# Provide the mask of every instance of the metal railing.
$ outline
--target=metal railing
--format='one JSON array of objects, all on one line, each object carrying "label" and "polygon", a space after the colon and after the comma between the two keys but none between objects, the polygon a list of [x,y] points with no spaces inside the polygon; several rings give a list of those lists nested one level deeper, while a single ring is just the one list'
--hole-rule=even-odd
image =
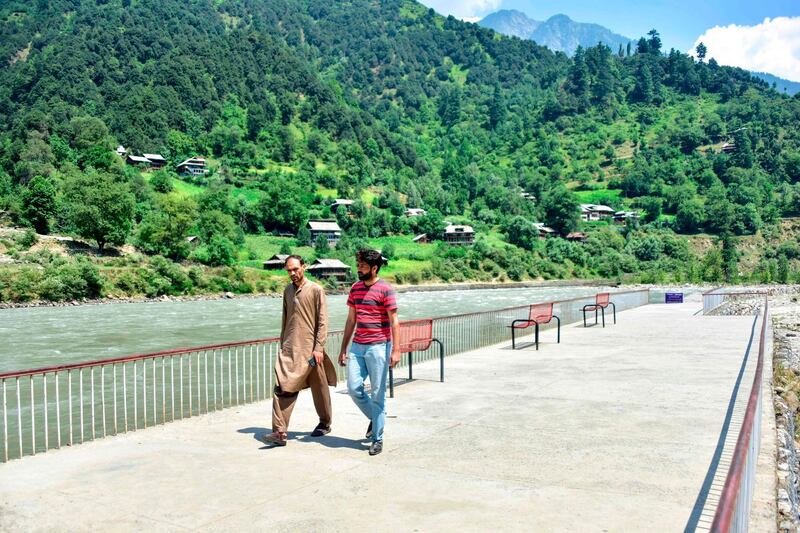
[{"label": "metal railing", "polygon": [[721,287],[707,292],[703,293],[703,314],[707,314],[718,308],[723,304],[733,300],[742,299],[751,299],[765,296],[767,293],[764,291],[734,291],[725,289]]},{"label": "metal railing", "polygon": [[724,484],[711,528],[714,533],[744,532],[748,530],[750,512],[755,482],[755,474],[761,437],[762,400],[763,392],[762,384],[768,314],[768,300],[765,296],[764,302],[757,363],[754,378],[742,424],[733,453],[730,468]]},{"label": "metal railing", "polygon": [[[149,427],[271,397],[274,377],[273,369],[279,346],[278,337],[181,349],[0,374],[2,393],[2,446],[0,456],[2,462],[64,446],[70,446],[108,436]],[[529,305],[497,310],[433,318],[433,336],[445,344],[447,357],[510,340],[509,324],[515,319],[527,317]],[[592,296],[554,302],[554,311],[566,324],[581,321],[581,306],[595,301]],[[649,298],[647,289],[612,293],[612,297],[621,310],[647,305]],[[326,349],[334,360],[339,353],[343,332],[335,331],[328,334]],[[433,347],[415,354],[415,363],[439,358],[438,351]],[[336,365],[339,380],[345,381],[345,369]],[[552,324],[544,324],[540,329],[548,329]]]}]

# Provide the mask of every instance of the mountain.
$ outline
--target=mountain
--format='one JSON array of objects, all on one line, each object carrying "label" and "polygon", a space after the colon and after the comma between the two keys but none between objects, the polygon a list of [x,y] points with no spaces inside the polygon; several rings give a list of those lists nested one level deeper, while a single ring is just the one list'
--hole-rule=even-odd
[{"label": "mountain", "polygon": [[532,34],[542,23],[542,22],[531,19],[525,14],[516,10],[500,10],[485,17],[477,23],[484,27],[492,29],[497,32],[505,35],[518,37],[522,39],[529,39]]},{"label": "mountain", "polygon": [[[638,42],[634,53],[620,57],[606,46],[590,46],[572,58],[528,40],[506,37],[478,25],[444,17],[412,0],[152,0],[52,0],[45,2],[0,2],[0,213],[14,223],[76,235],[111,245],[130,243],[146,253],[219,265],[266,259],[279,250],[255,245],[268,234],[298,233],[308,220],[336,217],[346,238],[341,248],[330,252],[352,261],[352,248],[377,238],[396,238],[405,250],[409,233],[426,233],[435,239],[444,219],[473,226],[482,237],[473,248],[454,251],[439,246],[414,251],[418,279],[478,279],[581,276],[615,277],[642,271],[655,283],[665,271],[686,279],[717,276],[718,268],[689,262],[672,232],[749,235],[783,216],[800,215],[800,98],[785,98],[743,70],[695,60],[676,50],[664,55],[657,32]],[[579,227],[579,203],[605,204],[619,210],[642,210],[644,229],[622,237],[605,223],[584,247],[557,239],[545,246],[532,223],[541,221],[565,235]],[[127,164],[113,151],[120,143],[134,154],[160,154],[169,162],[165,170],[150,171]],[[206,159],[208,173],[178,177],[175,165],[195,155]],[[330,198],[354,199],[350,216],[332,212]],[[770,249],[760,270],[770,275],[781,251]],[[536,28],[572,28],[567,17],[556,17]],[[425,208],[430,217],[405,217],[407,207]],[[118,286],[139,287],[135,279],[122,277]],[[0,287],[24,290],[0,276]],[[198,236],[198,248],[188,248],[188,235]],[[3,249],[16,251],[16,244],[0,242]]]},{"label": "mountain", "polygon": [[491,14],[477,23],[482,26],[490,28],[502,34],[532,40],[555,51],[561,51],[572,56],[579,45],[584,48],[594,47],[599,43],[607,44],[615,53],[621,45],[624,50],[632,39],[616,34],[604,27],[596,24],[575,22],[565,15],[557,14],[542,22],[531,19],[521,12],[514,10],[502,10]]},{"label": "mountain", "polygon": [[797,82],[784,79],[774,75],[762,72],[751,72],[753,76],[765,81],[771,86],[775,83],[775,89],[780,93],[784,93],[792,96],[800,93],[800,82]]}]

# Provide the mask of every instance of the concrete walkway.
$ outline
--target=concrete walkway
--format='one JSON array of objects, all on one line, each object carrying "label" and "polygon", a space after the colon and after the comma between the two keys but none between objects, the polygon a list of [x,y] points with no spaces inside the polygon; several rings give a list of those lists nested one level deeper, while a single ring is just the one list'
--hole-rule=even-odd
[{"label": "concrete walkway", "polygon": [[[618,324],[584,329],[574,324],[563,328],[561,345],[555,344],[555,331],[544,331],[539,352],[529,346],[511,352],[509,343],[447,358],[447,383],[438,383],[437,363],[414,366],[419,380],[396,387],[396,398],[389,401],[384,454],[369,458],[363,436],[367,423],[341,388],[334,395],[334,433],[318,440],[307,437],[316,422],[309,393],[302,393],[292,421],[292,439],[286,448],[268,449],[255,439],[270,426],[269,401],[55,451],[0,465],[0,531],[128,530],[395,531],[511,530],[522,531],[681,531],[686,526],[712,459],[755,318],[693,316],[701,304],[692,302],[680,305],[652,305],[618,314]],[[749,365],[742,380],[741,397],[749,391],[752,379]],[[750,358],[754,363],[758,346],[757,327]]]}]

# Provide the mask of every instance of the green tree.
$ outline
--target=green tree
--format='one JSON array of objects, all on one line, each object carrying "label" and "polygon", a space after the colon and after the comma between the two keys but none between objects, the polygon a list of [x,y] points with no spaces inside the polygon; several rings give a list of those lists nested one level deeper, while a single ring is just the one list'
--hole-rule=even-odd
[{"label": "green tree", "polygon": [[559,183],[548,191],[544,196],[542,200],[542,205],[545,223],[561,235],[565,235],[577,228],[580,218],[580,210],[579,203],[575,195],[570,191],[563,184]]},{"label": "green tree", "polygon": [[35,229],[38,233],[43,234],[49,233],[50,221],[56,214],[56,189],[52,180],[41,176],[35,176],[28,184],[27,188],[23,188],[22,199],[22,215]]},{"label": "green tree", "polygon": [[190,243],[186,240],[190,235],[191,228],[195,225],[197,218],[197,204],[192,198],[178,197],[170,195],[158,201],[155,208],[147,215],[139,226],[136,237],[136,246],[147,253],[158,254],[177,260],[188,257],[190,250]]},{"label": "green tree", "polygon": [[71,224],[80,236],[95,240],[101,253],[104,251],[106,244],[120,245],[124,243],[132,226],[135,207],[135,199],[127,184],[119,182],[113,175],[102,172],[90,172],[70,176],[65,184],[65,198]]},{"label": "green tree", "polygon": [[315,255],[319,258],[323,257],[328,254],[330,250],[328,241],[325,235],[319,234],[314,242]]},{"label": "green tree", "polygon": [[705,46],[703,42],[700,42],[695,49],[697,57],[701,63],[702,63],[706,56],[707,52],[707,47]]},{"label": "green tree", "polygon": [[291,246],[288,241],[283,241],[281,244],[280,248],[278,253],[282,255],[292,255],[292,250]]},{"label": "green tree", "polygon": [[738,262],[739,254],[736,245],[736,239],[730,231],[724,231],[720,238],[721,246],[721,253],[722,265],[726,283],[734,283],[738,277]]},{"label": "green tree", "polygon": [[172,181],[167,171],[164,168],[154,171],[150,179],[150,184],[154,191],[161,193],[170,193],[173,189]]}]

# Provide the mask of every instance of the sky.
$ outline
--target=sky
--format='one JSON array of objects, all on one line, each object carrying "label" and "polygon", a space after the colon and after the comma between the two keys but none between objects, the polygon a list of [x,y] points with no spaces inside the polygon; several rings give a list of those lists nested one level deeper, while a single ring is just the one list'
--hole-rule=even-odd
[{"label": "sky", "polygon": [[516,9],[536,20],[544,20],[556,14],[565,14],[576,21],[600,24],[623,36],[637,39],[653,28],[659,30],[665,51],[674,48],[691,53],[701,40],[708,49],[707,58],[713,57],[721,64],[741,67],[749,70],[766,72],[800,83],[800,0],[671,0],[618,0],[614,2],[600,2],[593,0],[420,0],[424,5],[434,8],[437,12],[473,22],[499,9]]}]

